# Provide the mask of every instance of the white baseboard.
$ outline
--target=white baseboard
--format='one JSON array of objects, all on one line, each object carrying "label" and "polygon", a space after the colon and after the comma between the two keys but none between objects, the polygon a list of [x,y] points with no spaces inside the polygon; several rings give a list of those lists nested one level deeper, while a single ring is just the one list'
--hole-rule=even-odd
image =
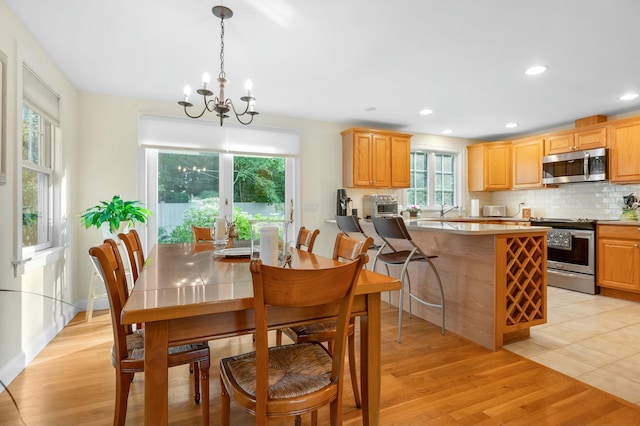
[{"label": "white baseboard", "polygon": [[[55,319],[47,328],[43,329],[39,335],[24,346],[20,352],[5,365],[1,366],[0,371],[0,378],[6,387],[12,382],[55,337],[80,311],[75,307],[65,306],[64,311],[57,315]],[[0,393],[4,392],[4,388],[0,387]]]}]

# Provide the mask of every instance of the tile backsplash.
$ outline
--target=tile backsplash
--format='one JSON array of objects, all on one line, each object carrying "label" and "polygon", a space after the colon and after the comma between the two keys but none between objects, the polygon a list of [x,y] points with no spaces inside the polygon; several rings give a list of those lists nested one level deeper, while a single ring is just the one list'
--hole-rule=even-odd
[{"label": "tile backsplash", "polygon": [[[471,212],[470,206],[472,198],[477,198],[481,207],[485,205],[505,205],[507,209],[507,216],[517,216],[519,212],[519,202],[532,209],[532,216],[552,218],[585,218],[605,220],[614,220],[619,219],[621,213],[622,197],[632,193],[640,196],[640,184],[622,185],[615,185],[608,182],[581,183],[561,184],[553,188],[487,192],[470,192],[465,194],[466,198],[462,208],[466,216]],[[362,217],[362,199],[363,195],[380,193],[397,195],[402,200],[402,190],[382,190],[346,188],[347,194],[352,200],[352,208],[356,208]],[[438,210],[427,211],[422,211],[421,216],[438,216]],[[446,216],[456,216],[457,212],[453,211]],[[331,202],[335,204],[335,193]]]},{"label": "tile backsplash", "polygon": [[500,191],[489,193],[469,193],[469,198],[479,198],[481,205],[488,203],[507,206],[507,215],[516,215],[519,210],[519,203],[524,202],[526,206],[531,207],[533,216],[537,217],[558,218],[585,218],[605,220],[612,220],[619,219],[621,213],[622,197],[631,193],[640,195],[640,184],[622,185],[615,185],[608,182],[592,182],[584,183],[563,184],[553,188],[511,191]]}]

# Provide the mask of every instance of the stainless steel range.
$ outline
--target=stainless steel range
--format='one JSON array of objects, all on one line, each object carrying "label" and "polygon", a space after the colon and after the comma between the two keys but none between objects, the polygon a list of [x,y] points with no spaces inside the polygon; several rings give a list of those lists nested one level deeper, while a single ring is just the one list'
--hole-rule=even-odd
[{"label": "stainless steel range", "polygon": [[552,228],[547,237],[547,279],[548,285],[591,294],[599,293],[599,287],[596,282],[596,246],[595,242],[596,220],[590,219],[565,219],[531,218],[531,226],[546,226]]}]

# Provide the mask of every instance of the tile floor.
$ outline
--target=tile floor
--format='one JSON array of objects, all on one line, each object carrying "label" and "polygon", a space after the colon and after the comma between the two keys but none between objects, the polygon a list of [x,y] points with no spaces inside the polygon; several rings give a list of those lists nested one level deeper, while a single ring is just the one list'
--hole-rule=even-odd
[{"label": "tile floor", "polygon": [[548,324],[532,327],[530,339],[505,345],[504,348],[560,372],[631,402],[640,405],[640,303],[597,295],[589,295],[572,291],[548,287]]}]

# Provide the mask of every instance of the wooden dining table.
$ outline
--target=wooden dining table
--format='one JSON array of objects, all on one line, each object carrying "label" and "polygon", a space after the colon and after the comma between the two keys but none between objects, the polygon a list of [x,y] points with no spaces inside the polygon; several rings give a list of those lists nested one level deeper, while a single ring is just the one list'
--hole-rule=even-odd
[{"label": "wooden dining table", "polygon": [[[145,425],[166,425],[168,420],[168,346],[210,340],[250,333],[254,331],[252,279],[247,258],[220,257],[214,250],[211,242],[155,245],[149,254],[141,273],[121,314],[121,321],[126,324],[145,323],[145,394],[144,413]],[[401,289],[398,279],[363,269],[359,277],[352,314],[358,317],[360,325],[362,406],[363,425],[378,425],[380,404],[381,344],[381,292]],[[337,310],[336,305],[310,308],[282,308],[270,307],[268,313],[269,327],[276,328],[335,317]],[[292,250],[291,268],[325,268],[335,266],[339,261],[300,250]]]}]

